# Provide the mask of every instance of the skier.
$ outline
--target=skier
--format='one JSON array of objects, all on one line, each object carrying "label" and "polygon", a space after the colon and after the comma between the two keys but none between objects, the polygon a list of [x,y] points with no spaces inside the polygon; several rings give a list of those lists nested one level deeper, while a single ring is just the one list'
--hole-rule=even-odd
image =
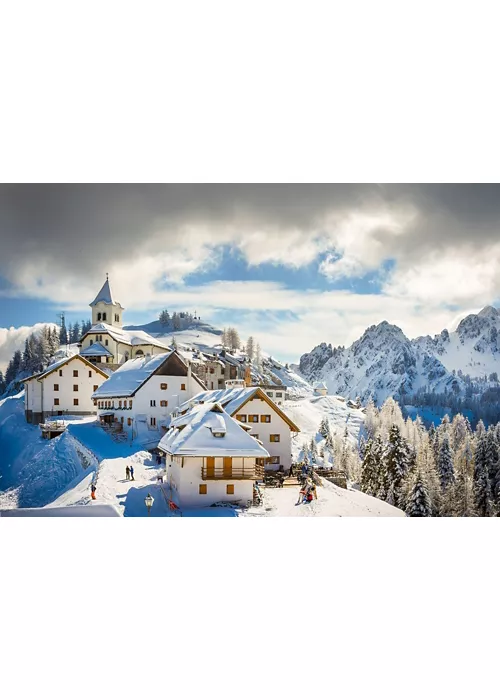
[{"label": "skier", "polygon": [[127,464],[126,471],[126,480],[130,480],[130,469],[128,465]]},{"label": "skier", "polygon": [[95,500],[96,498],[96,494],[95,496],[96,491],[96,487],[94,483],[92,483],[91,486],[91,496],[92,500]]},{"label": "skier", "polygon": [[133,466],[130,466],[130,474],[131,480],[135,480],[134,477],[134,470]]}]

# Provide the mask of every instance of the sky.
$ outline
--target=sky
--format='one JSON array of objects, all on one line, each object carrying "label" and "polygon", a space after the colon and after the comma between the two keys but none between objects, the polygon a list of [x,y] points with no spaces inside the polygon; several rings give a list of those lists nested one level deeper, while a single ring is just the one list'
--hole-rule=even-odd
[{"label": "sky", "polygon": [[156,319],[160,309],[197,311],[203,320],[219,327],[236,326],[243,340],[253,334],[264,350],[285,361],[294,362],[320,342],[349,346],[369,326],[386,320],[401,327],[409,337],[438,333],[445,327],[452,330],[463,316],[500,300],[500,188],[496,185],[279,184],[121,185],[0,185],[0,369],[37,323],[56,322],[58,312],[65,311],[68,322],[90,318],[89,306],[108,274],[114,294],[125,308],[124,324],[140,324]]}]

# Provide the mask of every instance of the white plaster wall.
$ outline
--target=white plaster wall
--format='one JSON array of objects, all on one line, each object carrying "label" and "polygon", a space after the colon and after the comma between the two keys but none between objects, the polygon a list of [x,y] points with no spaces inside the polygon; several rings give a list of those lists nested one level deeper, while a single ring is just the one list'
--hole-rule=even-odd
[{"label": "white plaster wall", "polygon": [[[105,304],[104,302],[99,302],[96,306],[92,307],[92,321],[93,325],[103,322],[113,326],[122,328],[122,309],[116,305]],[[98,321],[98,314],[106,313],[106,320],[101,317]],[[114,317],[115,313],[119,314],[119,322],[115,322]]]},{"label": "white plaster wall", "polygon": [[[281,464],[285,470],[290,469],[291,461],[291,433],[289,425],[264,401],[258,398],[254,398],[249,401],[239,410],[233,414],[234,419],[241,414],[247,416],[247,425],[251,426],[250,435],[258,434],[258,439],[262,441],[264,448],[268,451],[270,456],[280,456],[280,464],[274,465],[265,465],[269,469],[278,469]],[[259,423],[249,423],[248,418],[251,414],[259,415]],[[280,434],[280,442],[276,443],[270,441],[270,434]],[[261,422],[261,415],[271,415],[271,423],[266,423]]]},{"label": "white plaster wall", "polygon": [[[253,480],[202,480],[202,473],[203,457],[184,457],[184,467],[180,466],[171,460],[169,467],[172,471],[172,479],[176,485],[179,504],[183,508],[206,507],[217,501],[229,502],[241,501],[244,506],[253,498]],[[245,458],[245,465],[249,468],[254,468],[256,461],[252,458]],[[199,493],[199,484],[205,484],[207,488],[207,495]],[[228,484],[234,485],[234,494],[226,494],[226,488]],[[235,468],[242,464],[242,458],[233,458],[233,464]],[[216,468],[222,465],[222,458],[216,458],[215,462]],[[167,469],[167,482],[169,473]]]}]

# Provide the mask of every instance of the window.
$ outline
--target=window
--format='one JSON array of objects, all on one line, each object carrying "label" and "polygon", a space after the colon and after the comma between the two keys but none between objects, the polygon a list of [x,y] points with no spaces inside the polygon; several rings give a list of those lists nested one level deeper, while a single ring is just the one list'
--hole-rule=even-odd
[{"label": "window", "polygon": [[119,322],[119,315],[117,314],[115,314],[114,319],[115,317],[115,322]]},{"label": "window", "polygon": [[167,390],[168,389],[168,385],[165,383],[161,383],[160,387],[162,391],[163,390]]},{"label": "window", "polygon": [[73,377],[78,377],[78,370],[73,370]]},{"label": "window", "polygon": [[59,371],[59,376],[62,377],[63,375],[63,371],[61,368]]},{"label": "window", "polygon": [[269,458],[269,463],[272,464],[280,464],[280,457],[278,456],[273,456]]},{"label": "window", "polygon": [[202,495],[206,495],[207,493],[207,485],[205,484],[199,484],[199,494]]},{"label": "window", "polygon": [[108,339],[105,339],[105,346],[108,346],[109,342],[108,344]]},{"label": "window", "polygon": [[152,407],[156,407],[156,400],[150,400],[150,406]]},{"label": "window", "polygon": [[216,432],[212,431],[212,435],[217,438],[222,438],[224,437],[226,433],[224,432]]},{"label": "window", "polygon": [[254,414],[255,415],[249,415],[248,418],[248,422],[251,423],[258,423],[259,419],[258,415]]},{"label": "window", "polygon": [[120,419],[123,426],[124,421],[124,417],[122,416],[121,415],[121,419]]},{"label": "window", "polygon": [[209,371],[211,373],[209,374],[214,374],[214,370],[215,371],[213,367],[211,367]]},{"label": "window", "polygon": [[238,414],[236,417],[236,418],[239,422],[246,423],[247,421],[247,416],[243,414]]},{"label": "window", "polygon": [[132,400],[129,400],[129,407],[131,410],[132,406]]},{"label": "window", "polygon": [[272,398],[273,397],[273,393],[271,392],[266,392],[267,396],[268,396]]},{"label": "window", "polygon": [[282,392],[277,392],[276,394],[276,398],[282,398]]},{"label": "window", "polygon": [[54,401],[54,405],[59,406],[57,405],[61,405],[60,404],[59,398],[55,398]]},{"label": "window", "polygon": [[163,400],[160,402],[160,406],[164,408],[168,406],[168,402],[169,401]]},{"label": "window", "polygon": [[54,384],[54,389],[55,393],[57,391],[59,391],[59,384]]},{"label": "window", "polygon": [[280,442],[280,435],[278,434],[271,434],[270,437],[270,442],[274,442],[275,443]]},{"label": "window", "polygon": [[79,401],[78,398],[74,398],[73,403],[74,406],[78,406],[79,405]]},{"label": "window", "polygon": [[234,495],[234,485],[232,484],[228,484],[226,487],[226,494],[229,495]]},{"label": "window", "polygon": [[155,417],[151,417],[150,419],[150,423],[151,427],[156,427],[156,419]]},{"label": "window", "polygon": [[266,423],[270,423],[271,421],[271,416],[269,415],[261,415],[261,422]]},{"label": "window", "polygon": [[107,315],[105,311],[102,315],[103,322],[104,321],[108,320],[107,319]]},{"label": "window", "polygon": [[183,383],[181,385],[181,390],[184,390],[182,391],[186,390],[186,385],[187,384]]},{"label": "window", "polygon": [[102,317],[102,314],[99,312],[97,316],[97,320],[100,321],[101,321]]},{"label": "window", "polygon": [[93,388],[93,392],[97,391],[98,387],[98,385],[94,385]]},{"label": "window", "polygon": [[132,425],[132,418],[129,417],[127,420],[127,425],[130,426]]},{"label": "window", "polygon": [[122,400],[119,400],[119,407],[121,410],[122,406]]},{"label": "window", "polygon": [[78,385],[73,385],[73,391],[77,392],[78,390]]}]

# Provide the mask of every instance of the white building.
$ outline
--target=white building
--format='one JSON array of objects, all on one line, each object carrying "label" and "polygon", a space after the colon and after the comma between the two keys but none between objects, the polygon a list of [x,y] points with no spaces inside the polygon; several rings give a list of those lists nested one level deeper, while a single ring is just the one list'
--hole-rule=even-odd
[{"label": "white building", "polygon": [[25,388],[25,416],[28,423],[42,423],[48,416],[77,415],[87,415],[97,413],[91,396],[108,378],[108,374],[93,365],[86,359],[78,355],[74,355],[55,362],[42,372],[31,376],[23,380]]},{"label": "white building", "polygon": [[94,363],[105,363],[113,365],[119,365],[133,358],[164,353],[169,348],[165,345],[142,330],[129,331],[122,329],[123,307],[113,297],[108,278],[96,297],[90,305],[92,309],[92,328],[82,337],[80,354]]},{"label": "white building", "polygon": [[279,406],[283,405],[285,400],[287,387],[285,386],[267,385],[269,386],[259,386],[266,394],[270,398]]},{"label": "white building", "polygon": [[328,389],[325,383],[323,382],[316,382],[313,387],[315,395],[324,396],[328,395]]},{"label": "white building", "polygon": [[239,424],[217,403],[198,404],[173,420],[169,430],[160,442],[158,448],[166,456],[167,481],[180,506],[186,508],[205,506],[218,502],[229,501],[247,505],[253,499],[253,483],[263,477],[263,462],[270,455],[257,440],[250,436],[246,426]]},{"label": "white building", "polygon": [[223,406],[227,413],[240,422],[249,426],[251,435],[260,441],[269,453],[266,463],[269,469],[277,470],[281,467],[285,470],[289,470],[291,463],[291,442],[292,436],[300,432],[299,428],[265,392],[259,387],[237,387],[216,391],[201,392],[191,400],[180,406],[179,413],[189,410],[194,404],[211,403],[216,402]]},{"label": "white building", "polygon": [[98,415],[102,422],[121,427],[130,439],[138,439],[151,444],[157,443],[166,430],[171,412],[188,399],[194,396],[205,388],[201,381],[191,372],[191,368],[175,350],[158,355],[140,357],[129,361],[119,367],[94,393],[92,397],[96,403]]}]

